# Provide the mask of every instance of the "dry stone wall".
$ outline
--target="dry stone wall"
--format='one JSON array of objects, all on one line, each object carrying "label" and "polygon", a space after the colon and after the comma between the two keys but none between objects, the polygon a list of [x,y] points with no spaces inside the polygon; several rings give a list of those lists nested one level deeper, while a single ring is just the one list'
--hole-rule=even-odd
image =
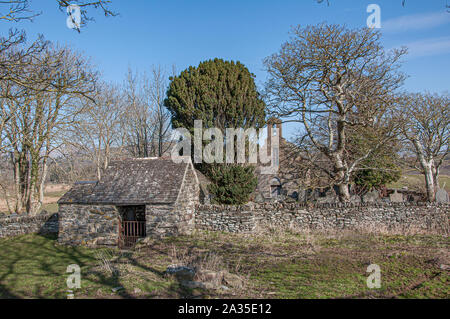
[{"label": "dry stone wall", "polygon": [[0,238],[8,237],[12,237],[20,235],[32,233],[49,234],[54,233],[58,233],[58,214],[46,212],[35,216],[25,215],[20,215],[1,217],[0,220]]},{"label": "dry stone wall", "polygon": [[196,210],[196,229],[251,233],[259,227],[275,226],[290,227],[307,230],[344,230],[344,229],[379,232],[410,233],[449,234],[449,218],[450,204],[410,203],[358,204],[322,204],[311,206],[295,204],[279,203],[252,204],[241,206],[199,205]]},{"label": "dry stone wall", "polygon": [[253,231],[256,225],[255,211],[251,210],[251,207],[247,206],[233,206],[211,205],[199,205],[196,210],[195,217],[195,225],[197,229],[205,230],[230,232],[239,233],[248,233]]},{"label": "dry stone wall", "polygon": [[[190,206],[150,205],[146,206],[147,235],[151,237],[175,236],[179,234],[189,232],[194,226],[198,229],[239,233],[252,233],[260,227],[293,227],[297,229],[326,231],[353,230],[376,232],[384,231],[396,233],[417,233],[450,235],[449,221],[450,213],[450,204],[410,203],[360,204],[319,204],[312,206],[290,203],[271,203],[257,204],[251,203],[243,206],[197,205],[194,212]],[[13,216],[0,218],[0,238],[32,233],[59,233],[58,241],[63,244],[74,245],[117,246],[119,213],[115,206],[105,205],[60,205],[59,214],[46,213],[35,216]],[[186,203],[186,197],[180,203]]]}]

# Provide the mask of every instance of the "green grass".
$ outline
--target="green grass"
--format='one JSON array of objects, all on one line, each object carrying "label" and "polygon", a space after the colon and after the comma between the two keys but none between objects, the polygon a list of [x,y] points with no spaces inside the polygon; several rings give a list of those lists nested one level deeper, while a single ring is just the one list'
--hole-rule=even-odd
[{"label": "green grass", "polygon": [[[41,211],[46,210],[47,212],[54,213],[58,212],[58,204],[56,203],[58,199],[62,197],[67,191],[68,190],[62,190],[54,192],[49,192],[45,193],[45,198],[47,199],[51,198],[54,202],[53,203],[43,204],[40,210]],[[3,211],[0,211],[0,213],[10,214],[7,210],[3,209]],[[0,201],[4,199],[0,197]],[[11,202],[13,202],[13,200],[11,197]]]},{"label": "green grass", "polygon": [[[100,252],[110,256],[118,255],[118,251],[114,249],[92,249],[84,247],[70,247],[58,245],[54,237],[48,237],[37,235],[26,235],[8,239],[0,239],[0,298],[67,298],[68,291],[66,282],[69,275],[66,271],[69,265],[76,264],[81,267],[81,289],[77,290],[77,295],[85,298],[102,297],[109,297],[116,295],[111,290],[116,287],[125,287],[120,293],[127,295],[127,291],[131,291],[135,288],[139,288],[144,292],[154,292],[161,289],[166,293],[172,283],[157,276],[151,280],[153,269],[141,264],[133,265],[131,259],[127,259],[126,255],[122,255],[128,268],[121,277],[99,269],[101,262],[96,255]],[[139,271],[144,272],[145,276],[135,274]]]},{"label": "green grass", "polygon": [[[424,176],[419,174],[420,175],[403,175],[400,179],[400,180],[394,183],[387,185],[390,188],[397,188],[399,189],[403,187],[407,187],[411,189],[415,187],[421,187],[425,190],[425,185]],[[450,176],[445,175],[441,175],[440,177],[439,175],[439,186],[441,187],[445,185],[444,189],[450,192]]]},{"label": "green grass", "polygon": [[52,203],[50,204],[45,204],[41,207],[41,211],[45,210],[46,211],[50,213],[54,213],[58,212],[59,206],[57,203]]},{"label": "green grass", "polygon": [[55,239],[36,235],[27,235],[9,239],[4,239],[0,240],[0,297],[37,298],[45,297],[58,298],[64,298],[67,288],[65,284],[67,277],[66,273],[67,266],[74,263],[78,264],[85,270],[86,266],[95,262],[93,251],[82,247],[72,248],[55,245]]},{"label": "green grass", "polygon": [[345,265],[345,269],[335,260],[326,262],[322,261],[306,260],[294,260],[289,263],[280,262],[273,264],[269,267],[264,267],[255,273],[252,277],[258,284],[260,288],[264,288],[269,283],[277,298],[330,298],[355,295],[365,288],[365,277],[358,273],[358,268],[354,265]]},{"label": "green grass", "polygon": [[57,203],[56,204],[56,200],[62,197],[67,191],[68,190],[60,190],[62,191],[54,192],[50,192],[45,194],[46,199],[47,198],[52,197],[50,198],[55,198],[55,202],[53,203],[46,204],[42,205],[41,210],[41,211],[44,210],[51,213],[55,213],[58,212],[59,207]]},{"label": "green grass", "polygon": [[67,191],[68,190],[59,190],[61,191],[51,192],[46,192],[45,195],[47,197],[51,197],[58,198],[58,199],[64,195]]},{"label": "green grass", "polygon": [[[68,265],[77,264],[81,267],[81,288],[75,291],[76,298],[187,298],[195,296],[205,298],[450,298],[449,271],[440,269],[440,263],[448,264],[449,237],[433,236],[372,235],[352,233],[333,235],[273,231],[250,236],[215,232],[198,232],[191,236],[182,236],[151,242],[131,252],[121,252],[116,249],[97,249],[82,247],[67,247],[58,244],[54,237],[46,237],[38,235],[28,235],[0,240],[0,298],[67,298],[66,280],[69,274],[65,272]],[[238,274],[245,279],[245,288],[226,291],[207,291],[183,289],[175,279],[165,277],[163,273],[167,266],[174,262],[174,252],[178,255],[200,260],[213,252],[224,262],[220,266],[232,273]],[[382,286],[379,290],[366,287],[367,266],[373,263],[380,265]],[[116,271],[110,272],[104,265],[110,265]],[[116,287],[124,287],[116,293],[111,290]]]}]

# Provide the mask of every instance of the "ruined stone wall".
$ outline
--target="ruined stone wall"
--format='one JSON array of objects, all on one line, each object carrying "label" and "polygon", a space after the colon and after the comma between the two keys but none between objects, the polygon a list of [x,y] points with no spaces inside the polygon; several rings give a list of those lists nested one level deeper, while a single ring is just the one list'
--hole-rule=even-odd
[{"label": "ruined stone wall", "polygon": [[61,204],[59,207],[59,229],[58,242],[62,244],[69,245],[107,246],[116,246],[118,242],[119,222],[119,212],[115,206],[107,205],[89,205]]},{"label": "ruined stone wall", "polygon": [[310,206],[296,204],[276,203],[267,203],[263,204],[248,204],[243,206],[197,205],[196,214],[196,228],[206,230],[216,230],[232,232],[253,232],[259,227],[277,226],[282,227],[293,227],[297,229],[312,230],[355,230],[373,232],[411,233],[443,234],[447,236],[450,232],[449,222],[450,212],[450,205],[446,204],[391,203],[387,204],[325,204]]},{"label": "ruined stone wall", "polygon": [[12,237],[25,234],[36,233],[45,234],[58,233],[58,214],[50,213],[44,213],[35,216],[23,215],[8,216],[0,218],[0,238],[8,237]]}]

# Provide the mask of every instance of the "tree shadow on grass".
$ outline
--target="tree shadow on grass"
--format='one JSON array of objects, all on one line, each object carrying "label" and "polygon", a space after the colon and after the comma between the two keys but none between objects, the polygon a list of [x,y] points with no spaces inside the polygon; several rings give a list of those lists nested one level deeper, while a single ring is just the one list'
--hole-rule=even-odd
[{"label": "tree shadow on grass", "polygon": [[[81,246],[66,246],[57,244],[57,235],[52,234],[26,235],[0,240],[0,298],[36,298],[40,299],[55,298],[60,299],[68,296],[67,277],[72,274],[67,272],[67,266],[74,264],[80,265],[82,286],[80,290],[73,289],[75,297],[80,296],[84,298],[102,298],[117,297],[127,299],[142,297],[129,290],[130,282],[123,282],[129,278],[99,269],[101,262],[95,252],[112,248],[89,248]],[[152,259],[147,256],[158,255],[168,255],[168,251],[156,245],[145,248],[149,250],[144,260],[139,260],[133,251],[123,252],[113,249],[118,258],[115,262],[119,264],[129,264],[144,274],[143,278],[151,284],[155,284],[159,288],[146,294],[146,298],[193,298],[192,289],[185,288],[178,282],[171,283],[164,273],[145,262]],[[92,290],[102,290],[101,297]],[[145,273],[151,273],[150,279],[146,278]],[[112,296],[104,295],[109,291]],[[120,287],[120,290],[114,291],[112,290]]]},{"label": "tree shadow on grass", "polygon": [[[67,298],[68,291],[66,280],[71,273],[67,273],[67,266],[74,264],[79,265],[81,269],[82,283],[84,279],[82,274],[98,262],[94,254],[95,250],[82,247],[70,247],[57,244],[55,235],[25,235],[0,241],[0,298]],[[121,285],[119,278],[98,273],[94,278],[87,280],[95,285],[112,289]],[[126,297],[132,297],[125,292],[121,292]]]}]

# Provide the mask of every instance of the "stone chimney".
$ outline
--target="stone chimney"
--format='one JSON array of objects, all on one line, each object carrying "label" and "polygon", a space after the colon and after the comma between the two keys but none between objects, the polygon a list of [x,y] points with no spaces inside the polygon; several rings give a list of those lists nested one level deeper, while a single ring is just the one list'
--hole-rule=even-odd
[{"label": "stone chimney", "polygon": [[279,156],[280,145],[282,137],[282,124],[281,120],[273,117],[267,120],[267,140],[268,152],[271,157],[273,153],[274,154],[273,150],[277,148],[278,156]]}]

